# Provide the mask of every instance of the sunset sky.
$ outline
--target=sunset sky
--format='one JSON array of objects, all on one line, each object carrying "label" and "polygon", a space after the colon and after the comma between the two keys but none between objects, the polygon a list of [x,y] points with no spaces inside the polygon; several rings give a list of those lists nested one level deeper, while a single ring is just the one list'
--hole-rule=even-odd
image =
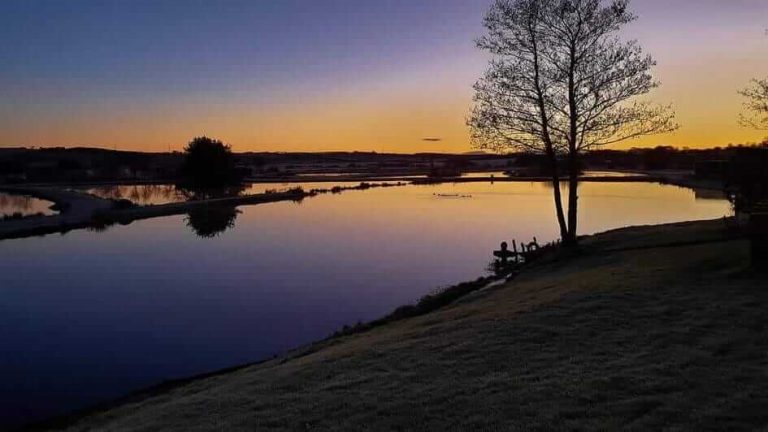
[{"label": "sunset sky", "polygon": [[[67,0],[0,0],[0,146],[91,146],[137,150],[178,150],[193,136],[206,134],[229,142],[236,151],[284,151],[373,150],[381,152],[471,151],[465,120],[471,105],[472,85],[483,72],[488,58],[474,47],[474,40],[483,34],[482,18],[492,0]],[[674,105],[683,128],[674,134],[630,142],[617,147],[660,145],[704,147],[760,140],[767,133],[743,129],[736,122],[742,99],[736,94],[751,78],[768,76],[768,0],[634,0],[631,5],[641,19],[626,29],[625,36],[638,39],[659,64],[654,73],[663,85],[653,98]],[[443,141],[425,142],[424,137],[440,137]]]}]

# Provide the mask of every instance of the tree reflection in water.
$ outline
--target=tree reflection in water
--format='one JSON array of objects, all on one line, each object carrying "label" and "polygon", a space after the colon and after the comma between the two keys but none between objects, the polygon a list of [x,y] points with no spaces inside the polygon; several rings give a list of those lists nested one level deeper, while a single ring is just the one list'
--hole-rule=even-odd
[{"label": "tree reflection in water", "polygon": [[237,208],[232,206],[210,205],[205,205],[190,210],[185,220],[187,226],[198,236],[204,238],[212,238],[216,237],[227,230],[235,227],[235,221],[240,212]]},{"label": "tree reflection in water", "polygon": [[115,200],[126,199],[138,205],[157,205],[194,200],[239,196],[245,191],[245,187],[240,185],[211,189],[197,189],[185,188],[171,184],[142,184],[140,185],[105,185],[93,187],[85,190],[86,192],[102,198]]},{"label": "tree reflection in water", "polygon": [[127,199],[138,205],[155,205],[183,201],[187,198],[176,189],[175,185],[159,184],[143,184],[141,185],[102,185],[86,189],[86,192],[102,198],[118,200],[121,199]]},{"label": "tree reflection in water", "polygon": [[9,214],[17,211],[22,212],[29,212],[32,208],[32,197],[24,195],[8,194],[4,193],[0,193],[0,211],[5,211],[6,209],[10,209]]},{"label": "tree reflection in water", "polygon": [[50,215],[56,213],[52,208],[54,203],[49,201],[22,194],[0,192],[0,221],[5,217],[16,218],[39,215]]},{"label": "tree reflection in water", "polygon": [[[194,233],[203,238],[213,238],[235,226],[235,221],[240,211],[234,206],[210,204],[194,208],[189,212],[185,220],[188,227],[190,227]],[[242,184],[216,188],[187,188],[177,185],[175,190],[189,201],[205,200],[241,196],[246,189]]]},{"label": "tree reflection in water", "polygon": [[246,188],[243,184],[239,184],[231,186],[215,188],[187,188],[177,185],[176,190],[179,194],[183,196],[186,200],[191,201],[213,199],[219,198],[236,197],[242,195]]}]

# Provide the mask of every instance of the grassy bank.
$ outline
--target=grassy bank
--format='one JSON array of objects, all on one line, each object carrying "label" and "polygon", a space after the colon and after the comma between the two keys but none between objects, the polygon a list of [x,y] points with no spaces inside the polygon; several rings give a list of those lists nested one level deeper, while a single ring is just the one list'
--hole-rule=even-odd
[{"label": "grassy bank", "polygon": [[434,312],[325,341],[285,357],[173,387],[83,418],[65,429],[70,430],[568,430],[657,430],[749,430],[768,426],[768,295],[766,278],[748,269],[747,243],[738,237],[727,220],[616,230],[586,240],[584,255],[540,264],[513,281],[469,294]]}]

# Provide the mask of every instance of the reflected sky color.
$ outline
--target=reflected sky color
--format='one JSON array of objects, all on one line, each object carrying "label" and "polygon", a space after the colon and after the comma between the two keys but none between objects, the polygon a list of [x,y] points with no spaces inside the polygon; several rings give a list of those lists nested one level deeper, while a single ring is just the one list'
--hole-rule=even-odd
[{"label": "reflected sky color", "polygon": [[[234,227],[211,238],[199,238],[189,229],[186,216],[159,218],[111,228],[101,233],[82,230],[58,235],[0,242],[0,401],[0,429],[10,422],[77,408],[167,379],[199,373],[257,360],[323,337],[345,325],[377,318],[439,287],[477,278],[484,272],[494,250],[502,240],[549,241],[557,237],[550,186],[540,183],[455,184],[399,187],[320,196],[297,203],[286,202],[240,208]],[[581,226],[583,234],[624,226],[720,217],[729,213],[729,203],[722,199],[697,200],[693,190],[647,183],[585,183],[582,188]],[[468,198],[443,197],[439,194],[472,196]]]},{"label": "reflected sky color", "polygon": [[[81,191],[105,199],[126,199],[137,205],[159,205],[187,201],[189,196],[172,184],[125,184],[121,185],[101,185],[76,188],[72,190]],[[244,185],[240,195],[249,195],[262,194],[270,192],[283,192],[293,188],[300,187],[305,191],[332,189],[334,186],[347,187],[354,187],[359,186],[361,182],[327,181],[329,182],[288,182],[266,183],[255,183]],[[639,175],[633,173],[590,171],[586,171],[583,176],[594,177],[622,177]],[[484,172],[466,173],[461,176],[467,178],[485,178],[492,177],[503,178],[507,175],[501,171],[496,172]],[[424,175],[411,177],[427,177]],[[383,183],[397,183],[384,181]],[[717,197],[722,199],[722,194]],[[327,175],[332,178],[335,175]]]},{"label": "reflected sky color", "polygon": [[[85,0],[5,0],[0,3],[0,90],[0,145],[83,145],[145,150],[179,149],[194,135],[207,134],[226,140],[237,150],[368,150],[406,152],[470,150],[464,121],[472,99],[471,85],[483,72],[487,58],[473,47],[473,40],[482,34],[481,22],[491,0],[283,0],[279,1]],[[632,142],[626,145],[670,144],[695,147],[759,140],[763,133],[741,129],[736,122],[741,100],[735,93],[751,79],[768,74],[768,2],[761,0],[635,0],[632,5],[641,19],[626,30],[627,37],[636,37],[660,62],[656,72],[664,85],[654,98],[675,104],[684,129],[675,134]],[[441,142],[420,141],[425,136],[444,138]]]},{"label": "reflected sky color", "polygon": [[[187,201],[189,196],[172,184],[129,184],[127,185],[107,185],[95,186],[73,189],[107,199],[126,199],[138,205],[159,205]],[[256,183],[244,185],[240,195],[253,195],[276,192],[284,192],[292,188],[300,187],[308,192],[314,189],[330,189],[335,186],[350,187],[359,186],[361,182],[328,182],[272,183]]]},{"label": "reflected sky color", "polygon": [[24,216],[35,215],[37,214],[50,215],[57,213],[49,208],[55,203],[25,195],[11,194],[0,192],[0,217],[17,214]]}]

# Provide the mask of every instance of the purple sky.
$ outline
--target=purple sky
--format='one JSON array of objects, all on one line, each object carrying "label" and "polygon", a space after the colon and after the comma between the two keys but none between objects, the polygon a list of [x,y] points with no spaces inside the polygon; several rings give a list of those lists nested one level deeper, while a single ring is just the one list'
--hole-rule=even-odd
[{"label": "purple sky", "polygon": [[[1,0],[0,5],[0,93],[0,146],[82,145],[143,149],[178,148],[191,137],[204,133],[224,139],[240,150],[349,150],[406,151],[427,150],[470,151],[464,119],[471,105],[471,86],[484,70],[487,57],[473,47],[473,40],[482,34],[481,22],[490,0],[285,0],[275,1],[67,0]],[[634,0],[632,7],[640,17],[624,34],[637,38],[659,63],[656,73],[664,86],[653,98],[675,104],[683,129],[674,135],[656,137],[629,145],[673,144],[683,146],[709,146],[761,138],[761,133],[740,129],[735,121],[741,104],[736,92],[752,77],[768,76],[768,0]],[[423,143],[423,136],[443,136],[442,142]]]}]

